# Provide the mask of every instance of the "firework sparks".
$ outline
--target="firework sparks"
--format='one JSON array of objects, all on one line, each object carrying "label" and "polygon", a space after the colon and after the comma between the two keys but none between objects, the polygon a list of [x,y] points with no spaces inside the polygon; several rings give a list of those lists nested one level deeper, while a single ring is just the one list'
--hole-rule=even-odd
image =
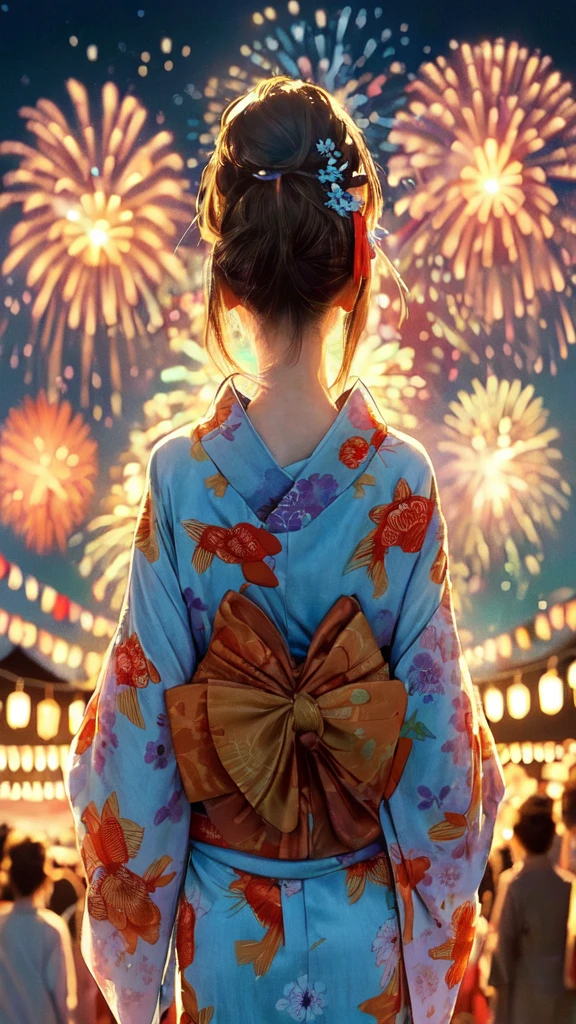
[{"label": "firework sparks", "polygon": [[79,414],[74,415],[69,402],[49,403],[45,393],[41,391],[35,399],[26,396],[21,407],[11,409],[0,434],[0,516],[2,521],[25,539],[27,545],[42,555],[57,547],[64,552],[69,535],[85,519],[94,489],[93,482],[97,474],[97,444],[89,435],[89,430]]},{"label": "firework sparks", "polygon": [[526,355],[530,368],[542,369],[534,343],[548,324],[554,327],[557,353],[564,359],[576,336],[567,308],[576,228],[576,220],[563,198],[576,184],[576,106],[571,87],[552,66],[549,58],[499,39],[476,46],[460,45],[452,57],[423,65],[416,80],[408,85],[409,108],[400,111],[389,140],[402,150],[390,158],[390,184],[413,178],[416,187],[396,202],[396,213],[411,218],[398,234],[399,252],[411,262],[439,252],[449,264],[445,288],[459,293],[463,311],[478,318],[487,333],[499,322],[505,326],[506,344],[517,342],[517,321],[528,322],[536,331]]},{"label": "firework sparks", "polygon": [[162,326],[161,310],[154,292],[166,276],[185,283],[185,268],[173,250],[191,213],[181,157],[172,150],[172,136],[163,130],[142,146],[135,145],[148,113],[133,95],[121,100],[115,84],[108,82],[102,89],[102,122],[94,127],[85,86],[72,79],[67,84],[79,127],[74,129],[54,102],[41,98],[35,107],[20,110],[35,139],[36,147],[9,140],[0,144],[0,154],[20,157],[20,167],[4,175],[5,193],[0,198],[0,209],[22,203],[23,217],[10,234],[10,251],[1,268],[6,275],[24,264],[27,269],[27,286],[36,293],[31,315],[36,324],[42,323],[41,348],[50,350],[48,373],[51,388],[60,372],[66,330],[80,333],[82,405],[88,404],[89,373],[96,357],[95,342],[99,321],[107,326],[102,363],[109,361],[111,388],[120,393],[123,378],[117,336],[122,333],[131,365],[135,364],[134,339]]},{"label": "firework sparks", "polygon": [[520,575],[522,561],[531,574],[538,574],[543,531],[553,531],[569,503],[570,488],[557,467],[563,455],[553,444],[560,436],[556,428],[547,426],[548,414],[540,398],[534,397],[534,387],[490,376],[484,386],[478,379],[472,382],[472,392],[459,391],[457,401],[451,402],[438,448],[450,458],[439,472],[444,507],[449,521],[451,542],[457,559],[466,563],[478,578],[487,572],[492,562],[504,560],[511,575]]},{"label": "firework sparks", "polygon": [[252,17],[257,37],[240,45],[240,60],[229,67],[227,74],[210,77],[204,89],[205,107],[201,117],[189,122],[191,129],[188,138],[197,143],[201,163],[213,148],[223,111],[230,101],[270,76],[280,74],[313,82],[323,87],[337,98],[363,131],[374,154],[385,153],[390,149],[388,135],[396,113],[405,102],[404,88],[407,78],[406,62],[409,49],[408,25],[402,24],[397,34],[383,24],[383,8],[353,10],[347,5],[334,16],[324,9],[317,9],[312,22],[301,17],[299,3],[289,0],[286,16],[269,7]]}]

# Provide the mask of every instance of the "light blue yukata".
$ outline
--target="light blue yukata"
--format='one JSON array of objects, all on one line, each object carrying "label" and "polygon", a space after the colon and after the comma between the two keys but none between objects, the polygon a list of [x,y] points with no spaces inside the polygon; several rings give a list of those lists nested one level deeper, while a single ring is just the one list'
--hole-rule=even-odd
[{"label": "light blue yukata", "polygon": [[359,379],[340,397],[335,421],[309,458],[281,469],[248,418],[248,400],[228,377],[204,422],[159,443],[149,464],[149,489],[137,528],[126,603],[101,678],[72,749],[68,784],[89,884],[83,946],[87,961],[120,1024],[153,1024],[175,990],[179,1024],[324,1024],[448,1024],[473,940],[479,886],[484,870],[503,784],[494,745],[459,647],[451,604],[445,531],[431,462],[418,442],[386,426],[370,393]]}]

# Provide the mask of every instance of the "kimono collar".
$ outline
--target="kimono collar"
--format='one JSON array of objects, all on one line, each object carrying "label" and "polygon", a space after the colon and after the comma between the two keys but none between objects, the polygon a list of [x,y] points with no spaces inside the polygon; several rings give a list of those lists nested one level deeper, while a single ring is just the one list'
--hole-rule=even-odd
[{"label": "kimono collar", "polygon": [[386,438],[388,428],[379,418],[376,404],[365,386],[359,379],[337,399],[337,417],[295,479],[289,472],[280,466],[254,427],[246,412],[250,400],[237,389],[232,375],[224,380],[215,398],[215,411],[209,420],[197,427],[193,435],[192,455],[198,458],[209,458],[255,514],[271,532],[280,533],[302,529],[310,523],[348,487],[355,483],[361,486],[361,477],[369,460]]}]

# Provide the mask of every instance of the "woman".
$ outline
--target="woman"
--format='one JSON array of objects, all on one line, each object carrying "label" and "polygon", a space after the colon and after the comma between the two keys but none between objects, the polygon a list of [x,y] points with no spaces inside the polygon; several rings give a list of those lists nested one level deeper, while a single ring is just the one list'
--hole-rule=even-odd
[{"label": "woman", "polygon": [[257,394],[249,401],[230,375],[219,390],[211,415],[187,436],[174,436],[158,447],[150,463],[149,488],[137,530],[128,595],[117,638],[72,752],[70,788],[89,881],[86,956],[121,1024],[156,1021],[174,929],[178,969],[177,996],[181,1024],[264,1024],[325,1019],[332,1024],[448,1022],[474,935],[478,888],[484,869],[502,783],[493,744],[461,655],[451,607],[445,532],[432,467],[420,444],[387,427],[361,380],[332,401],[324,374],[326,337],[344,310],[344,352],[339,384],[345,383],[369,307],[374,231],[383,201],[374,164],[359,130],[335,100],[317,86],[275,77],[226,110],[215,152],[204,172],[198,200],[199,230],[212,247],[207,286],[207,343],[229,362],[227,312],[236,308],[253,336],[258,363]]},{"label": "woman", "polygon": [[497,925],[497,943],[493,958],[490,982],[497,990],[496,1024],[576,1024],[576,993],[566,993],[564,985],[564,968],[568,915],[571,889],[571,876],[552,865],[549,853],[555,834],[555,827],[550,806],[539,797],[531,797],[520,808],[514,834],[523,851],[521,866],[508,880]]},{"label": "woman", "polygon": [[46,849],[42,843],[26,839],[12,846],[10,850],[9,882],[15,901],[0,908],[0,1022],[7,1024],[69,1024],[76,1005],[76,983],[71,942],[68,928],[59,916],[45,907],[51,893],[51,881],[46,869]]}]

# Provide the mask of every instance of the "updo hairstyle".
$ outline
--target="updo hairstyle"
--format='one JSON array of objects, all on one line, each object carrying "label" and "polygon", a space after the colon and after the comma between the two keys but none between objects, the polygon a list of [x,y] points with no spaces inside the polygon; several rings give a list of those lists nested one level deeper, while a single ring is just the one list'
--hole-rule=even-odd
[{"label": "updo hairstyle", "polygon": [[[353,274],[354,228],[352,215],[343,216],[325,205],[329,196],[316,174],[328,161],[315,146],[319,140],[333,140],[342,155],[337,164],[347,163],[341,188],[360,188],[367,229],[373,232],[382,213],[383,199],[376,168],[360,129],[330,93],[315,85],[281,76],[262,81],[254,90],[232,102],[224,112],[215,150],[203,173],[197,201],[197,218],[202,237],[213,245],[206,275],[207,316],[204,343],[218,365],[239,370],[226,345],[226,304],[222,289],[227,288],[260,321],[285,330],[290,343],[288,359],[298,360],[305,328],[321,320]],[[370,302],[370,280],[361,280],[352,310],[345,315],[343,360],[335,383],[346,383],[358,341],[365,326]],[[378,256],[398,284],[404,303],[404,286],[388,258],[378,249]],[[261,172],[283,172],[276,180],[259,180],[254,176]]]}]

